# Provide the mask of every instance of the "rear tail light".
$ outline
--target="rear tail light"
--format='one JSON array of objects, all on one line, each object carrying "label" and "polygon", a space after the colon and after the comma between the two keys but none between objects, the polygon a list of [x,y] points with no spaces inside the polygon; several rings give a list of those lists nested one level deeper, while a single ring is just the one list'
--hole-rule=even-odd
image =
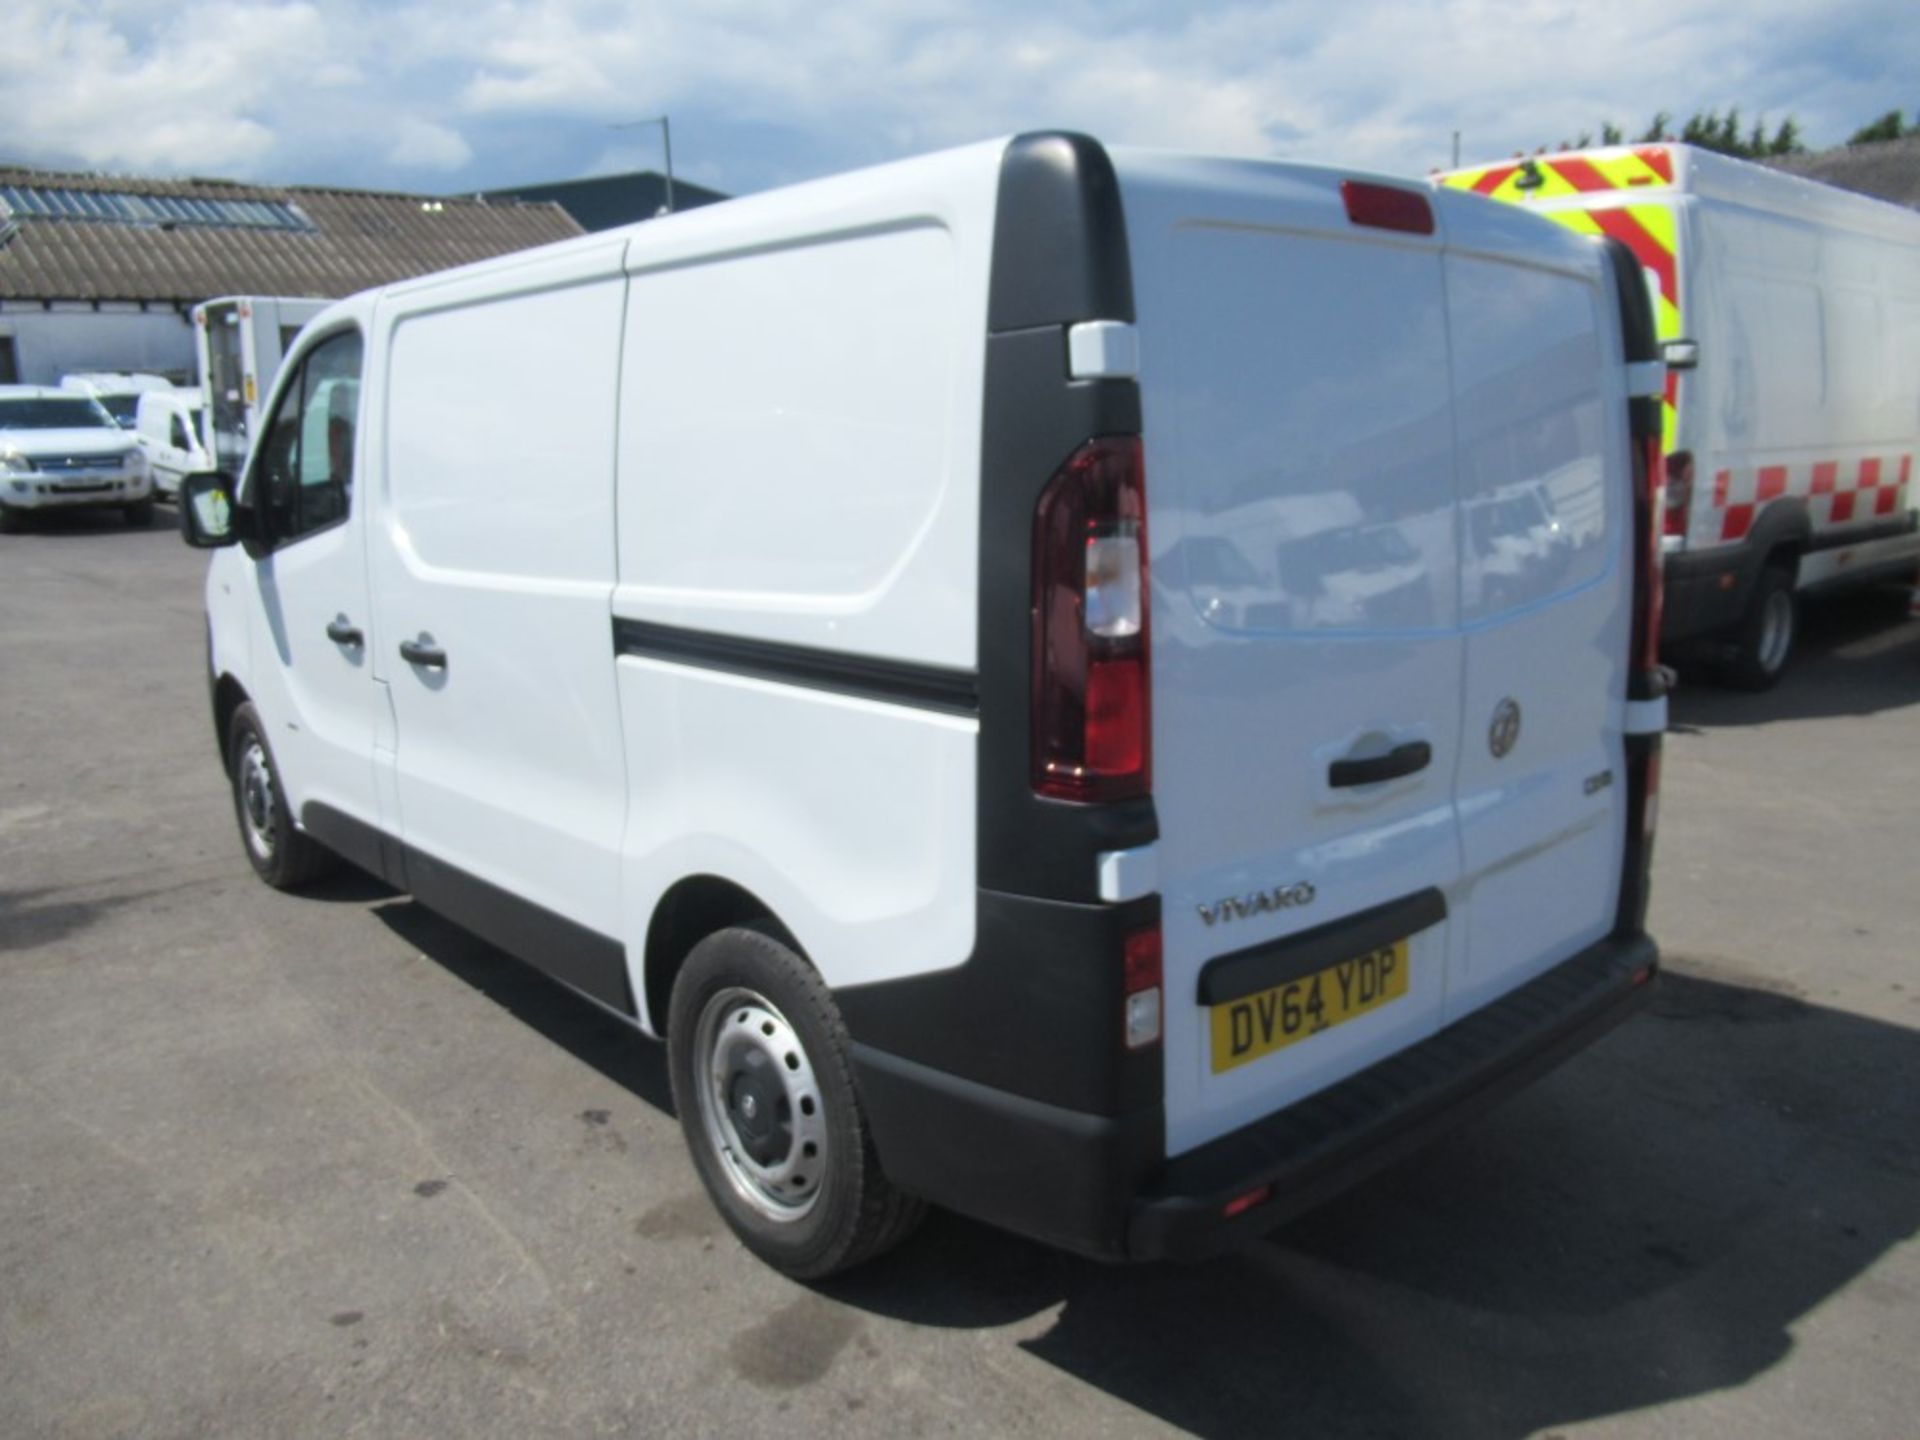
[{"label": "rear tail light", "polygon": [[1370,182],[1347,180],[1341,183],[1341,195],[1349,220],[1353,224],[1430,236],[1435,228],[1433,213],[1427,197],[1417,192]]},{"label": "rear tail light", "polygon": [[1667,536],[1684,537],[1687,533],[1694,474],[1693,456],[1687,451],[1677,451],[1667,458],[1663,533]]},{"label": "rear tail light", "polygon": [[1161,931],[1157,920],[1151,927],[1128,934],[1124,942],[1124,1024],[1126,1045],[1130,1049],[1140,1049],[1159,1040],[1162,1032],[1163,959]]},{"label": "rear tail light", "polygon": [[1223,1218],[1231,1219],[1269,1200],[1273,1192],[1272,1184],[1263,1184],[1228,1201],[1222,1208]]},{"label": "rear tail light", "polygon": [[1035,518],[1032,608],[1032,785],[1041,796],[1084,802],[1112,801],[1145,795],[1151,787],[1148,574],[1143,464],[1139,437],[1091,439],[1068,458],[1043,492]]}]

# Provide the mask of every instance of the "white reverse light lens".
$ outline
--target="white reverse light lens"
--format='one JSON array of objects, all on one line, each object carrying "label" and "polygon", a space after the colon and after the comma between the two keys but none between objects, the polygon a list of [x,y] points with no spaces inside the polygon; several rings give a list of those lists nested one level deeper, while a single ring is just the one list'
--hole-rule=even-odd
[{"label": "white reverse light lens", "polygon": [[1085,618],[1088,631],[1094,635],[1113,640],[1140,634],[1142,613],[1141,570],[1137,525],[1123,520],[1112,533],[1090,537],[1086,546]]},{"label": "white reverse light lens", "polygon": [[1126,1041],[1129,1048],[1140,1048],[1159,1039],[1161,1032],[1161,990],[1157,987],[1126,996],[1125,1017]]}]

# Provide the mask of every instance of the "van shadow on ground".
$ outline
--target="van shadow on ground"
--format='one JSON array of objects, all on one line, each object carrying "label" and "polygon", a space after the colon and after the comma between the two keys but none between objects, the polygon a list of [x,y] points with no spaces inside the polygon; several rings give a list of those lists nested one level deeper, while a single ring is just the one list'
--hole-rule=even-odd
[{"label": "van shadow on ground", "polygon": [[[1077,1379],[1194,1434],[1517,1436],[1743,1385],[1789,1355],[1795,1325],[1862,1277],[1920,1226],[1920,1031],[1816,1006],[1711,957],[1674,957],[1650,1009],[1529,1092],[1239,1256],[1196,1266],[1108,1267],[939,1213],[899,1251],[820,1290],[853,1308],[926,1326],[975,1329],[1056,1317],[1025,1349]],[[671,1114],[663,1050],[610,1016],[403,898],[374,911],[412,946],[653,1107]]]},{"label": "van shadow on ground", "polygon": [[1920,703],[1920,621],[1907,619],[1907,587],[1885,587],[1868,593],[1820,598],[1802,602],[1798,651],[1775,689],[1758,694],[1719,688],[1701,667],[1683,665],[1670,709],[1671,724],[1679,732],[1791,720],[1870,714]]}]

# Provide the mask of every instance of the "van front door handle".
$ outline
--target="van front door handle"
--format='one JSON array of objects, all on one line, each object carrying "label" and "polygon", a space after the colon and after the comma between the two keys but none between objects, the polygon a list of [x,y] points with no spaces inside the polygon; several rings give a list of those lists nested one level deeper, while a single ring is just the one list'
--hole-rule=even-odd
[{"label": "van front door handle", "polygon": [[351,624],[344,615],[337,617],[326,626],[326,634],[328,639],[338,645],[357,648],[364,644],[364,636],[362,631]]},{"label": "van front door handle", "polygon": [[1384,782],[1416,773],[1431,763],[1432,747],[1427,741],[1408,741],[1381,755],[1364,759],[1344,759],[1333,762],[1329,768],[1329,783],[1334,789]]},{"label": "van front door handle", "polygon": [[445,651],[423,636],[420,640],[402,640],[399,645],[399,655],[408,663],[422,668],[444,670],[447,666],[447,656]]}]

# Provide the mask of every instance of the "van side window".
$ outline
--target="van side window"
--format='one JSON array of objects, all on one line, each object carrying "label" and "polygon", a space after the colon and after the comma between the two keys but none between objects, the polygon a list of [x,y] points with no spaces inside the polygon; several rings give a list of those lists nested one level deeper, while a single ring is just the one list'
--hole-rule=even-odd
[{"label": "van side window", "polygon": [[286,386],[259,450],[251,489],[267,510],[269,533],[282,544],[344,521],[349,514],[363,342],[357,332],[346,332],[324,341],[304,358],[299,376]]},{"label": "van side window", "polygon": [[180,414],[176,413],[171,416],[170,431],[170,443],[173,448],[185,450],[193,447],[184,420]]}]

